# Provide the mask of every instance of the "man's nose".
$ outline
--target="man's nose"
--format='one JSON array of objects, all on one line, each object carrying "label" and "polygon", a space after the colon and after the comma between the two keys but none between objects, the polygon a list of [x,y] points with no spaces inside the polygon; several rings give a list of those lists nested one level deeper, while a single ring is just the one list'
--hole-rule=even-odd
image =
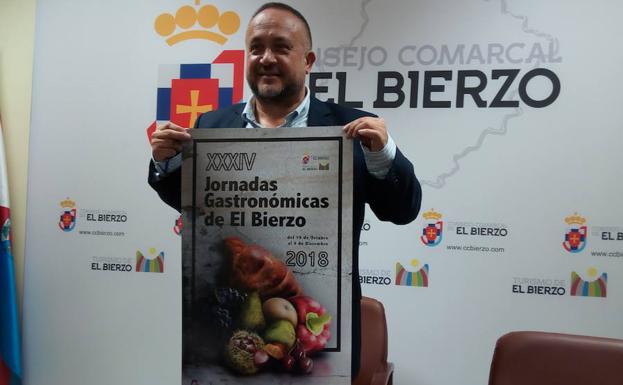
[{"label": "man's nose", "polygon": [[262,56],[260,60],[262,64],[270,64],[275,62],[275,56],[272,50],[270,49],[265,49]]}]

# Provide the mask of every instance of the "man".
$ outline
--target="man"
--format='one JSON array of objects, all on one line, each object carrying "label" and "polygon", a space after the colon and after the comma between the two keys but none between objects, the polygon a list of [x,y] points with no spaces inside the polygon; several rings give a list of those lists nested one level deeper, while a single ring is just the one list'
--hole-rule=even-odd
[{"label": "man", "polygon": [[[400,152],[389,135],[383,120],[369,113],[319,101],[311,96],[305,85],[306,75],[310,72],[315,60],[310,29],[306,20],[298,11],[283,3],[267,3],[260,7],[250,20],[245,37],[247,56],[246,78],[254,96],[247,102],[201,115],[195,124],[195,128],[264,127],[344,126],[345,135],[354,139],[353,268],[353,379],[359,370],[360,330],[360,306],[361,291],[358,275],[358,247],[360,233],[364,218],[365,202],[369,205],[378,218],[398,224],[410,223],[417,216],[421,200],[421,187],[414,174],[413,166]],[[150,165],[149,182],[163,200],[173,208],[180,210],[181,158],[179,154],[183,142],[191,139],[186,129],[170,123],[157,127],[151,141],[153,160]]]}]

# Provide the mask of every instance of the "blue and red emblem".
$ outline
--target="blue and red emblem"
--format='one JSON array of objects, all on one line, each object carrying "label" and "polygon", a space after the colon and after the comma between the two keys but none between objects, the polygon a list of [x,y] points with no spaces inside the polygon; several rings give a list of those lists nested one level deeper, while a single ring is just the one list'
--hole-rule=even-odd
[{"label": "blue and red emblem", "polygon": [[427,246],[432,247],[436,246],[441,243],[443,236],[443,221],[439,221],[435,223],[428,223],[424,228],[422,232],[423,234],[419,239]]},{"label": "blue and red emblem", "polygon": [[563,244],[564,249],[569,252],[576,253],[580,252],[586,247],[587,230],[587,226],[582,226],[578,228],[573,228],[569,229],[565,235],[565,240]]},{"label": "blue and red emblem", "polygon": [[60,217],[59,225],[60,229],[66,232],[72,231],[75,227],[76,223],[76,208],[63,211]]},{"label": "blue and red emblem", "polygon": [[586,246],[588,233],[586,223],[586,218],[585,218],[575,213],[572,215],[565,218],[565,222],[569,225],[565,234],[564,241],[562,245],[565,250],[572,253],[577,253],[582,251]]},{"label": "blue and red emblem", "polygon": [[244,50],[225,50],[211,63],[164,65],[160,66],[157,94],[156,120],[147,129],[148,140],[151,140],[151,136],[160,122],[170,121],[182,127],[193,127],[197,119],[202,113],[211,111],[237,103],[242,102],[243,92],[244,70]]},{"label": "blue and red emblem", "polygon": [[75,228],[76,224],[77,210],[75,206],[75,202],[68,198],[60,203],[60,204],[63,209],[61,213],[59,223],[59,227],[62,231],[66,232],[70,232]]},{"label": "blue and red emblem", "polygon": [[432,209],[431,210],[423,213],[423,216],[425,220],[425,225],[422,231],[422,236],[421,234],[420,239],[424,245],[431,247],[436,246],[440,244],[443,238],[443,227],[442,214]]}]

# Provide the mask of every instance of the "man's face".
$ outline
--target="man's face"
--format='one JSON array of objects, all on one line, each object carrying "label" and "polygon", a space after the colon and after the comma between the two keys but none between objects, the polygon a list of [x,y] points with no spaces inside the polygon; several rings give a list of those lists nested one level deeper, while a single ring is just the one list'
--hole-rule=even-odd
[{"label": "man's face", "polygon": [[285,10],[269,8],[261,12],[250,21],[246,34],[247,60],[246,74],[248,83],[254,94],[261,101],[281,103],[294,102],[304,95],[305,78],[315,59],[315,55],[310,49],[310,44],[303,22],[295,16]]}]

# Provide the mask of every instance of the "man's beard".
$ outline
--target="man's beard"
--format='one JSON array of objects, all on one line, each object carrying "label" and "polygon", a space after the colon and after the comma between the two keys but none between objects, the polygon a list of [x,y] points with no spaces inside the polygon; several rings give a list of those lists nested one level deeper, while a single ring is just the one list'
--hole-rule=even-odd
[{"label": "man's beard", "polygon": [[273,87],[267,87],[263,90],[260,89],[255,81],[254,83],[248,82],[254,96],[262,102],[265,102],[281,104],[286,104],[297,97],[302,87],[300,87],[294,84],[290,83],[283,85],[281,88],[277,89]]}]

